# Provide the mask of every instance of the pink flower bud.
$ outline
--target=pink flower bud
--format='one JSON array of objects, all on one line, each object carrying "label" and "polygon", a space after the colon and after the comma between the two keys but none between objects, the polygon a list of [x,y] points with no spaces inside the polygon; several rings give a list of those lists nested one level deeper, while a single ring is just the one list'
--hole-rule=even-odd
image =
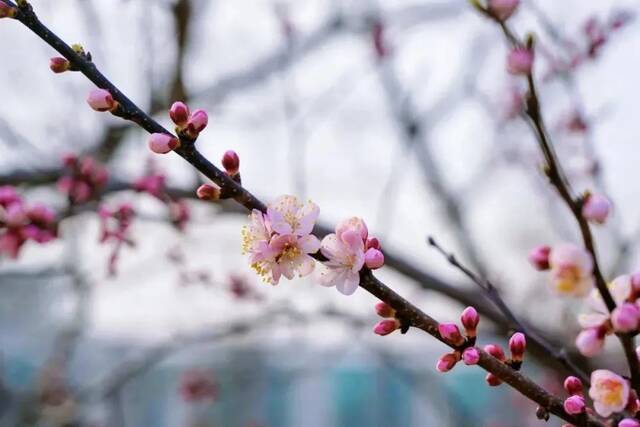
[{"label": "pink flower bud", "polygon": [[577,415],[582,413],[585,409],[585,402],[583,397],[578,395],[574,395],[567,398],[564,402],[564,408],[566,412],[570,415]]},{"label": "pink flower bud", "polygon": [[479,316],[475,308],[470,306],[463,310],[461,317],[461,322],[465,329],[466,336],[471,338],[476,336],[476,330],[480,320]]},{"label": "pink flower bud", "polygon": [[10,6],[2,1],[0,1],[0,18],[14,18],[16,15],[18,11],[15,7]]},{"label": "pink flower bud", "polygon": [[366,241],[365,248],[365,250],[371,249],[371,248],[380,250],[382,248],[378,239],[374,237],[368,237]]},{"label": "pink flower bud", "polygon": [[477,348],[473,347],[469,347],[463,351],[462,358],[463,360],[466,365],[474,365],[478,363],[480,359],[480,354]]},{"label": "pink flower bud", "polygon": [[522,47],[518,47],[511,50],[508,55],[507,60],[507,66],[508,72],[514,75],[526,75],[530,73],[532,69],[534,60],[534,52],[530,49]]},{"label": "pink flower bud", "polygon": [[0,254],[5,254],[10,257],[14,259],[18,257],[19,251],[23,243],[23,239],[21,237],[18,232],[7,232],[7,233],[0,235]]},{"label": "pink flower bud", "polygon": [[448,353],[444,355],[439,358],[436,364],[436,369],[442,373],[450,371],[457,363],[460,359],[460,353],[454,352],[452,353]]},{"label": "pink flower bud", "polygon": [[640,421],[637,420],[632,418],[624,418],[618,425],[618,427],[640,427]]},{"label": "pink flower bud", "polygon": [[509,347],[511,354],[512,360],[517,361],[522,361],[524,357],[524,353],[526,348],[526,338],[524,334],[520,332],[516,332],[518,333],[513,334],[509,341]]},{"label": "pink flower bud", "polygon": [[114,99],[110,92],[104,89],[93,89],[90,93],[87,99],[87,103],[91,106],[90,107],[96,111],[102,112],[111,111],[118,107],[118,103]]},{"label": "pink flower bud", "polygon": [[171,135],[166,134],[162,133],[154,133],[150,135],[149,144],[149,148],[154,152],[160,154],[165,154],[177,148],[180,144],[179,140]]},{"label": "pink flower bud", "polygon": [[184,127],[189,122],[190,112],[188,107],[185,103],[177,101],[173,103],[169,111],[169,115],[171,119],[176,125],[180,127]]},{"label": "pink flower bud", "polygon": [[499,386],[502,382],[498,377],[491,373],[488,373],[485,378],[486,383],[490,386],[493,387]]},{"label": "pink flower bud", "polygon": [[591,357],[595,356],[599,354],[603,347],[604,343],[604,334],[600,332],[598,328],[590,328],[581,331],[576,338],[576,346],[581,354],[587,357]]},{"label": "pink flower bud", "polygon": [[537,246],[531,250],[528,256],[528,259],[535,269],[541,271],[546,270],[550,268],[549,261],[549,255],[551,251],[550,247],[546,245]]},{"label": "pink flower bud", "polygon": [[18,227],[24,224],[27,218],[26,214],[23,207],[21,203],[13,203],[6,207],[4,214],[2,218],[8,227]]},{"label": "pink flower bud", "polygon": [[464,343],[465,339],[461,334],[458,326],[452,323],[441,323],[438,327],[439,333],[444,340],[451,345],[458,346]]},{"label": "pink flower bud", "polygon": [[568,376],[565,380],[563,385],[565,389],[569,395],[583,395],[583,386],[582,381],[578,378],[574,376]]},{"label": "pink flower bud", "polygon": [[232,150],[227,150],[224,154],[222,158],[222,164],[227,173],[231,176],[235,175],[239,172],[240,162],[239,156],[236,152]]},{"label": "pink flower bud", "polygon": [[501,21],[504,21],[510,17],[515,11],[519,4],[519,0],[489,0],[488,5],[488,9],[492,15]]},{"label": "pink flower bud", "polygon": [[196,194],[198,198],[202,200],[208,200],[212,201],[220,199],[221,189],[218,185],[214,184],[204,184],[197,188]]},{"label": "pink flower bud", "polygon": [[376,313],[381,317],[386,318],[391,318],[395,316],[395,310],[387,304],[384,302],[378,302],[375,306]]},{"label": "pink flower bud", "polygon": [[66,58],[60,57],[54,57],[50,59],[50,64],[49,66],[51,70],[55,73],[62,73],[70,69],[70,63]]},{"label": "pink flower bud", "polygon": [[10,204],[21,201],[14,187],[7,185],[3,186],[0,186],[0,206],[7,206]]},{"label": "pink flower bud", "polygon": [[208,121],[208,115],[204,110],[200,109],[193,112],[190,117],[187,124],[187,129],[189,134],[192,138],[196,138],[200,132],[206,128]]},{"label": "pink flower bud", "polygon": [[384,255],[380,250],[371,248],[366,251],[365,256],[365,263],[368,268],[372,269],[376,269],[381,268],[384,264]]},{"label": "pink flower bud", "polygon": [[589,221],[596,224],[604,224],[611,210],[611,203],[605,196],[597,194],[591,194],[585,199],[582,209],[582,216]]},{"label": "pink flower bud", "polygon": [[374,333],[378,335],[385,336],[391,333],[400,328],[400,324],[399,320],[394,318],[395,319],[388,319],[382,320],[375,325],[374,329]]},{"label": "pink flower bud", "polygon": [[55,212],[47,206],[41,204],[37,204],[30,207],[27,211],[27,215],[31,221],[41,224],[46,225],[53,223],[55,220]]},{"label": "pink flower bud", "polygon": [[640,312],[636,305],[629,303],[624,303],[620,305],[612,312],[611,319],[615,332],[630,332],[636,330],[638,327],[638,322],[640,319]]},{"label": "pink flower bud", "polygon": [[484,346],[484,351],[488,353],[499,360],[504,362],[506,359],[505,354],[502,348],[499,346],[495,344],[489,344]]}]

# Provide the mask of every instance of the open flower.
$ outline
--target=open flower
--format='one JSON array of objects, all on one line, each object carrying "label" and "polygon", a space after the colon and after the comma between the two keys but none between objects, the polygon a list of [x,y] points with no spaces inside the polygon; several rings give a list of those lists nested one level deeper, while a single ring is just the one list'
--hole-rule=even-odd
[{"label": "open flower", "polygon": [[553,248],[549,256],[549,262],[552,275],[553,286],[557,293],[575,296],[584,296],[593,286],[594,280],[592,275],[593,265],[593,261],[591,255],[583,249],[573,244],[564,244]]},{"label": "open flower", "polygon": [[311,233],[320,209],[314,203],[309,202],[305,205],[301,203],[294,196],[282,196],[269,206],[266,215],[255,209],[250,216],[251,224],[243,229],[243,252],[250,254],[250,263],[253,269],[268,282],[274,284],[278,283],[282,275],[289,279],[293,278],[296,272],[302,277],[311,273],[316,263],[310,255],[318,251],[321,242]]},{"label": "open flower", "polygon": [[594,370],[591,375],[591,386],[589,390],[589,396],[593,399],[596,412],[603,417],[609,417],[612,413],[623,411],[628,401],[630,390],[628,382],[622,377],[608,370]]}]

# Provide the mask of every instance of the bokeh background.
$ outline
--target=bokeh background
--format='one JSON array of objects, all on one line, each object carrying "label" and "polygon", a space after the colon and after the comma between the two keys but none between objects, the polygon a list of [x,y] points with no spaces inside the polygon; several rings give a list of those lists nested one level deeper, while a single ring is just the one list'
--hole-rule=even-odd
[{"label": "bokeh background", "polygon": [[[45,245],[27,244],[16,261],[0,257],[0,421],[3,426],[187,427],[538,426],[534,406],[506,387],[487,388],[482,371],[462,366],[443,376],[433,368],[445,346],[418,332],[380,337],[373,334],[375,300],[363,290],[350,297],[319,286],[313,276],[272,287],[259,282],[241,254],[241,231],[247,216],[227,203],[201,203],[193,195],[202,178],[177,156],[150,155],[143,131],[112,116],[93,112],[84,101],[93,84],[77,73],[51,74],[47,60],[56,54],[19,23],[4,19],[0,25],[0,185],[15,185],[27,200],[54,205],[61,218],[58,239]],[[320,224],[329,228],[344,217],[361,216],[382,243],[388,263],[378,276],[439,320],[456,320],[462,308],[472,302],[484,311],[480,341],[505,343],[509,326],[482,293],[425,242],[429,234],[480,274],[492,279],[518,316],[588,367],[623,362],[619,348],[612,346],[601,359],[586,361],[575,355],[576,314],[583,310],[583,301],[556,297],[549,288],[547,274],[534,272],[525,255],[535,244],[578,240],[575,223],[541,175],[535,140],[513,101],[524,84],[505,72],[506,45],[498,29],[461,0],[289,0],[32,0],[41,20],[69,43],[81,42],[101,70],[129,97],[169,127],[167,109],[175,99],[209,111],[210,123],[197,142],[201,151],[216,163],[228,148],[240,153],[243,184],[266,202],[286,193],[312,200],[321,207]],[[511,22],[518,33],[535,32],[539,44],[536,66],[544,112],[553,140],[575,188],[605,192],[616,204],[613,220],[596,230],[599,252],[608,278],[637,268],[640,206],[635,175],[640,160],[638,115],[640,26],[633,17],[640,9],[638,0],[525,0]],[[61,158],[67,153],[90,156],[108,167],[111,179],[97,199],[71,210],[55,184],[64,172]],[[137,213],[130,230],[135,246],[122,248],[115,276],[107,270],[113,244],[100,244],[98,205],[114,206],[130,202]],[[167,192],[189,208],[190,219],[182,230],[174,226],[166,202],[131,189],[131,183],[151,171],[166,176]],[[532,352],[524,371],[555,391],[564,371],[547,355]],[[623,16],[625,25],[616,30],[610,26]],[[205,393],[193,393],[193,378]],[[605,40],[593,40],[596,27]]]}]

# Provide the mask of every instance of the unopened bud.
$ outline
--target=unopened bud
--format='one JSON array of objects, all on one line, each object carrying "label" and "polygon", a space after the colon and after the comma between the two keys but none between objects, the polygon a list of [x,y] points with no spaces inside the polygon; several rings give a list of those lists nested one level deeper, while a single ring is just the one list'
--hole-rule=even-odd
[{"label": "unopened bud", "polygon": [[469,347],[463,351],[462,358],[463,360],[466,365],[474,365],[478,363],[480,359],[480,354],[477,348],[473,347]]},{"label": "unopened bud", "polygon": [[196,192],[198,198],[202,200],[206,200],[213,201],[220,199],[221,189],[218,185],[214,184],[203,184],[199,186]]},{"label": "unopened bud", "polygon": [[520,362],[524,359],[524,355],[526,347],[526,338],[524,334],[520,332],[516,332],[518,333],[513,334],[509,341],[509,347],[511,354],[512,360]]},{"label": "unopened bud", "polygon": [[582,413],[585,409],[585,401],[583,397],[578,395],[574,395],[569,397],[565,400],[563,405],[566,412],[571,415],[577,415]]},{"label": "unopened bud", "polygon": [[464,343],[465,339],[461,334],[458,326],[452,323],[442,323],[438,325],[438,330],[443,340],[452,345],[458,346]]},{"label": "unopened bud", "polygon": [[479,315],[474,307],[470,306],[463,310],[460,320],[465,329],[466,337],[472,338],[476,336],[476,330],[479,323],[480,319]]},{"label": "unopened bud", "polygon": [[381,317],[386,318],[391,318],[395,316],[395,310],[387,304],[384,302],[378,302],[375,306],[376,313]]},{"label": "unopened bud", "polygon": [[160,154],[165,154],[175,149],[180,145],[180,141],[176,138],[170,135],[163,133],[154,133],[150,135],[149,144],[149,148],[154,152]]},{"label": "unopened bud", "polygon": [[378,335],[385,336],[391,333],[400,328],[400,320],[393,318],[395,319],[386,319],[379,322],[375,325],[374,329],[374,333]]},{"label": "unopened bud", "polygon": [[101,112],[112,111],[118,107],[118,103],[114,99],[110,92],[104,89],[93,89],[90,93],[87,99],[87,102],[93,110]]},{"label": "unopened bud", "polygon": [[240,165],[240,160],[238,155],[234,150],[229,150],[224,153],[222,160],[222,164],[228,175],[232,176],[236,175],[239,171]]},{"label": "unopened bud", "polygon": [[70,62],[65,58],[61,57],[54,57],[50,59],[50,64],[49,66],[51,70],[55,73],[62,73],[69,70],[70,66]]},{"label": "unopened bud", "polygon": [[376,269],[381,268],[384,264],[384,255],[380,250],[371,248],[366,251],[365,256],[365,262],[366,266],[370,269]]},{"label": "unopened bud", "polygon": [[453,353],[448,353],[444,355],[439,358],[436,364],[436,370],[442,373],[450,371],[457,363],[460,359],[460,356],[458,352],[451,352]]},{"label": "unopened bud", "polygon": [[570,395],[583,395],[583,386],[582,381],[578,378],[574,376],[568,376],[565,380],[563,385],[565,390]]}]

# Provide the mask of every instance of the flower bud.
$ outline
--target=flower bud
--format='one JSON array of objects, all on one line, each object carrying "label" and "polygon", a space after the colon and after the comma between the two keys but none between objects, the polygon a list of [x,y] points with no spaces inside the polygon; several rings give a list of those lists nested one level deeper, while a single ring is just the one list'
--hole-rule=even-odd
[{"label": "flower bud", "polygon": [[611,320],[615,331],[624,333],[633,331],[638,328],[638,322],[640,319],[640,313],[638,308],[633,303],[624,303],[612,311]]},{"label": "flower bud", "polygon": [[366,266],[370,269],[376,269],[381,268],[384,264],[384,255],[380,250],[371,248],[366,251],[365,256],[365,262]]},{"label": "flower bud", "polygon": [[62,73],[69,70],[70,66],[70,62],[65,58],[61,57],[54,57],[50,59],[50,64],[49,66],[51,70],[55,73]]},{"label": "flower bud", "polygon": [[507,68],[508,72],[514,75],[526,75],[530,73],[532,69],[534,60],[534,52],[530,49],[522,47],[517,47],[510,51],[507,58]]},{"label": "flower bud", "polygon": [[522,361],[524,358],[524,354],[526,347],[526,338],[524,334],[520,332],[516,332],[518,333],[513,334],[509,341],[509,347],[511,354],[512,360],[517,361]]},{"label": "flower bud", "polygon": [[565,389],[569,395],[583,395],[583,386],[582,381],[578,378],[574,376],[568,376],[565,380],[563,385]]},{"label": "flower bud", "polygon": [[173,103],[169,111],[169,115],[171,119],[177,126],[182,127],[186,126],[189,120],[190,114],[189,107],[184,103],[179,101]]},{"label": "flower bud", "polygon": [[471,338],[476,336],[476,330],[480,320],[479,316],[475,308],[470,306],[463,310],[460,320],[465,329],[466,336]]},{"label": "flower bud", "polygon": [[484,351],[488,353],[499,360],[504,362],[506,359],[505,354],[502,348],[499,346],[495,344],[489,344],[484,346]]},{"label": "flower bud", "polygon": [[546,270],[550,268],[549,261],[549,255],[551,251],[550,247],[546,245],[537,246],[531,250],[528,256],[528,259],[535,269],[541,271]]},{"label": "flower bud", "polygon": [[195,139],[202,130],[207,127],[208,121],[208,115],[204,110],[200,109],[193,112],[190,117],[187,123],[187,129],[189,136]]},{"label": "flower bud", "polygon": [[165,154],[175,149],[180,145],[180,141],[176,138],[170,135],[163,133],[154,133],[150,135],[149,144],[149,148],[154,152],[160,154]]},{"label": "flower bud", "polygon": [[463,362],[467,365],[474,365],[478,363],[480,359],[480,354],[477,348],[473,347],[467,347],[469,348],[465,349],[462,355]]},{"label": "flower bud", "polygon": [[589,221],[596,224],[604,224],[611,210],[611,203],[605,196],[597,194],[591,194],[587,196],[582,207],[582,217]]},{"label": "flower bud", "polygon": [[464,343],[465,339],[461,334],[458,326],[452,323],[441,323],[438,327],[439,334],[440,334],[444,341],[454,346],[458,346]]},{"label": "flower bud", "polygon": [[2,1],[0,1],[0,18],[14,18],[16,15],[18,11],[15,7],[10,6]]},{"label": "flower bud", "polygon": [[507,20],[515,11],[519,4],[519,0],[489,0],[488,5],[488,11],[496,18],[501,21]]},{"label": "flower bud", "polygon": [[206,200],[213,201],[220,199],[221,189],[218,185],[214,184],[203,184],[199,186],[196,192],[198,198],[202,200]]},{"label": "flower bud", "polygon": [[112,111],[117,108],[118,104],[114,99],[110,92],[104,89],[93,89],[90,93],[87,99],[87,102],[93,110],[101,112]]},{"label": "flower bud", "polygon": [[395,310],[387,304],[384,302],[378,302],[375,306],[376,313],[381,317],[386,318],[391,318],[395,316]]},{"label": "flower bud", "polygon": [[581,331],[576,338],[576,346],[581,354],[587,357],[592,357],[597,355],[602,350],[604,343],[604,334],[597,328],[590,328]]},{"label": "flower bud", "polygon": [[498,377],[491,373],[488,373],[485,378],[486,383],[490,386],[493,387],[499,386],[502,382]]},{"label": "flower bud", "polygon": [[436,369],[442,373],[450,371],[457,363],[460,359],[460,356],[458,352],[454,352],[452,353],[448,353],[444,355],[439,358],[436,364]]},{"label": "flower bud", "polygon": [[378,239],[374,237],[368,237],[366,241],[365,248],[365,250],[371,249],[371,248],[380,250],[382,248]]},{"label": "flower bud", "polygon": [[565,400],[563,405],[566,412],[570,415],[577,415],[582,413],[585,409],[585,402],[583,397],[578,395],[574,395],[569,397]]},{"label": "flower bud", "polygon": [[400,324],[399,320],[394,318],[395,319],[386,319],[379,322],[375,325],[374,329],[374,333],[378,335],[385,336],[391,333],[400,328]]},{"label": "flower bud", "polygon": [[231,176],[235,175],[239,172],[240,162],[239,156],[236,152],[232,150],[227,150],[224,154],[222,158],[222,164],[227,173]]},{"label": "flower bud", "polygon": [[13,203],[6,207],[2,220],[3,219],[7,226],[12,227],[18,227],[24,224],[27,218],[26,214],[23,207],[21,203]]},{"label": "flower bud", "polygon": [[632,418],[626,418],[619,422],[618,427],[640,427],[640,421],[637,420]]}]

